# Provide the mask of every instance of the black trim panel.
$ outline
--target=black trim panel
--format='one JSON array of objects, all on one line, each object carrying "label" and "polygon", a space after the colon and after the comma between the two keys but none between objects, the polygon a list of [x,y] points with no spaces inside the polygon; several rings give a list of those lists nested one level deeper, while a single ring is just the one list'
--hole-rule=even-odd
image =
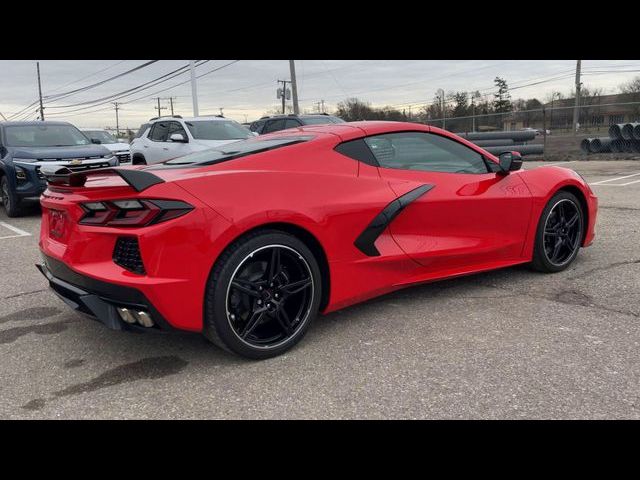
[{"label": "black trim panel", "polygon": [[360,235],[355,240],[354,245],[367,256],[380,256],[380,253],[375,246],[375,242],[387,227],[402,210],[411,203],[435,187],[431,184],[425,184],[399,197],[391,202],[374,218]]},{"label": "black trim panel", "polygon": [[[130,330],[145,331],[156,330],[167,331],[176,330],[164,318],[160,313],[141,291],[131,287],[127,287],[98,280],[83,275],[72,270],[62,262],[53,258],[43,255],[45,264],[37,264],[36,266],[49,282],[51,289],[70,307],[80,312],[95,318],[109,328],[117,330]],[[115,306],[131,307],[149,311],[157,328],[147,328],[126,323],[120,319]]]}]

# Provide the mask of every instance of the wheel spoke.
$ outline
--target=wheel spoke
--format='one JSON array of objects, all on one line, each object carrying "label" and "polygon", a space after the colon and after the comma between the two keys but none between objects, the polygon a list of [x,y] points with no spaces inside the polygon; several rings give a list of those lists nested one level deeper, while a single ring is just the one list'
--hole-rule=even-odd
[{"label": "wheel spoke", "polygon": [[283,329],[288,336],[293,332],[293,327],[288,315],[283,307],[278,309],[276,314],[276,318]]},{"label": "wheel spoke", "polygon": [[282,287],[283,292],[288,295],[292,295],[301,291],[305,289],[311,285],[311,278],[307,278],[291,283]]},{"label": "wheel spoke", "polygon": [[268,310],[264,307],[254,310],[251,316],[247,321],[240,335],[242,338],[246,338],[246,336],[250,334],[263,318],[265,313]]},{"label": "wheel spoke", "polygon": [[280,248],[274,247],[272,250],[272,254],[269,269],[269,282],[272,282],[276,276],[281,272],[281,267]]},{"label": "wheel spoke", "polygon": [[231,283],[232,287],[248,295],[256,298],[260,298],[260,294],[249,286],[256,286],[251,282],[247,282],[245,281],[241,283],[241,281],[237,279]]},{"label": "wheel spoke", "polygon": [[566,226],[569,228],[573,227],[578,220],[579,219],[579,215],[577,212],[567,221]]},{"label": "wheel spoke", "polygon": [[559,254],[561,248],[563,244],[564,243],[562,238],[558,237],[555,243],[552,254],[550,259],[552,262],[556,260]]}]

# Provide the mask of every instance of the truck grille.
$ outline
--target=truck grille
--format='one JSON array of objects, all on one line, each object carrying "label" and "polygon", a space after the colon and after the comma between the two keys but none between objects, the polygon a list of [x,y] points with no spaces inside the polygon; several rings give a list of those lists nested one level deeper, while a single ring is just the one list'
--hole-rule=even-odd
[{"label": "truck grille", "polygon": [[121,164],[123,163],[127,163],[131,162],[131,157],[129,153],[124,153],[126,154],[116,154],[116,156]]},{"label": "truck grille", "polygon": [[134,237],[118,237],[113,253],[113,261],[118,265],[132,272],[142,275],[146,274],[140,253],[138,240]]}]

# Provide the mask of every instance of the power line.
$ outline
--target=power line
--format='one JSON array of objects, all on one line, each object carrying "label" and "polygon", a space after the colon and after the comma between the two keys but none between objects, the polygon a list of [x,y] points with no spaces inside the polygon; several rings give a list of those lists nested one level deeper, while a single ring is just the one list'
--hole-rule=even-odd
[{"label": "power line", "polygon": [[73,84],[77,83],[81,81],[96,75],[110,69],[127,61],[128,60],[121,60],[116,63],[109,66],[86,76],[82,77],[81,78],[65,84],[55,88],[49,90],[49,92],[54,92]]},{"label": "power line", "polygon": [[132,73],[139,70],[147,67],[157,62],[159,60],[152,60],[126,71],[96,83],[89,85],[73,90],[59,94],[46,96],[45,97],[48,101],[57,100],[68,97],[80,92],[86,91],[116,79]]}]

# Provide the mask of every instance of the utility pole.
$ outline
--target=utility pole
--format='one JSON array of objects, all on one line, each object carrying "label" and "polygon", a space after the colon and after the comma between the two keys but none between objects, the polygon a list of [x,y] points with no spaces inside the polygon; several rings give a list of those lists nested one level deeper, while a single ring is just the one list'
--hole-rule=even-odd
[{"label": "utility pole", "polygon": [[442,116],[442,129],[446,129],[446,122],[445,101],[445,93],[443,89],[438,89],[437,93],[438,93],[440,100]]},{"label": "utility pole", "polygon": [[294,114],[299,114],[298,96],[297,91],[296,75],[295,68],[295,60],[289,60],[290,68],[290,73],[292,90],[293,102],[293,106]]},{"label": "utility pole", "polygon": [[472,116],[472,132],[475,132],[475,108],[474,99],[472,96],[471,100]]},{"label": "utility pole", "polygon": [[195,71],[195,64],[193,60],[190,60],[191,85],[192,91],[193,112],[194,118],[199,116],[198,106],[197,91],[197,87]]},{"label": "utility pole", "polygon": [[38,88],[39,90],[40,118],[41,121],[44,121],[44,110],[42,96],[41,81],[39,65],[39,62],[37,62],[37,68]]},{"label": "utility pole", "polygon": [[324,106],[325,102],[322,98],[321,101],[321,113],[325,113],[325,108]]},{"label": "utility pole", "polygon": [[151,100],[155,100],[157,101],[157,105],[155,108],[157,109],[158,113],[158,117],[161,117],[161,110],[163,110],[167,108],[168,107],[161,107],[160,102],[161,98],[160,97],[156,97]]},{"label": "utility pole", "polygon": [[573,121],[573,134],[576,135],[577,133],[577,128],[579,117],[580,92],[581,86],[580,78],[581,72],[581,60],[577,60],[576,70],[575,87],[576,92],[575,97],[575,103]]},{"label": "utility pole", "polygon": [[224,107],[219,107],[220,115],[222,117],[223,117],[223,113]]},{"label": "utility pole", "polygon": [[120,105],[118,102],[114,102],[113,104],[115,108],[116,118],[116,136],[118,139],[119,135],[119,119],[118,112],[120,107],[118,106]]},{"label": "utility pole", "polygon": [[169,100],[170,104],[171,115],[174,116],[174,109],[173,100],[177,97],[167,97],[166,100]]},{"label": "utility pole", "polygon": [[291,83],[291,81],[285,80],[277,80],[278,83],[282,83],[282,88],[280,93],[279,91],[277,98],[282,98],[282,113],[285,114],[285,105],[287,90],[286,85],[287,83]]}]

